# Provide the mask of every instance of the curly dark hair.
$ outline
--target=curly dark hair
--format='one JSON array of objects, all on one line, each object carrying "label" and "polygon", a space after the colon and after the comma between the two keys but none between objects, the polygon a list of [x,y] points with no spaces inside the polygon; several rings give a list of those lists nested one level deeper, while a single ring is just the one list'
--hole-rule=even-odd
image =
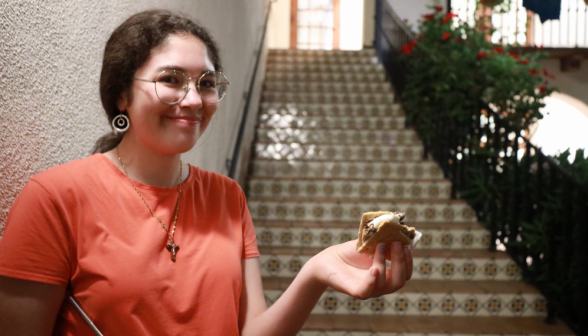
[{"label": "curly dark hair", "polygon": [[[114,30],[106,44],[104,53],[102,69],[100,79],[100,98],[110,124],[115,117],[121,113],[117,106],[117,102],[123,92],[131,87],[136,70],[146,62],[154,49],[162,45],[170,35],[179,34],[189,34],[195,36],[204,43],[216,71],[222,70],[218,47],[216,43],[205,28],[188,18],[165,10],[150,10],[135,14],[130,17]],[[98,139],[91,153],[103,153],[113,149],[122,141],[123,134],[111,132]]]}]

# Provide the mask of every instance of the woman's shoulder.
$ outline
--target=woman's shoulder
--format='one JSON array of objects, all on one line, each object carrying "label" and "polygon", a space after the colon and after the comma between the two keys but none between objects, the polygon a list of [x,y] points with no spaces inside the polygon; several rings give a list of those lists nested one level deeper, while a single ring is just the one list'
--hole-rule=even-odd
[{"label": "woman's shoulder", "polygon": [[85,158],[78,159],[62,164],[57,165],[34,175],[31,180],[41,185],[47,189],[62,189],[73,184],[77,185],[91,179],[91,172],[95,171],[101,162],[100,163],[99,153]]},{"label": "woman's shoulder", "polygon": [[195,183],[200,184],[206,189],[216,190],[235,191],[240,191],[242,190],[239,184],[234,180],[227,176],[214,172],[205,170],[192,166],[194,169],[196,177],[194,180]]}]

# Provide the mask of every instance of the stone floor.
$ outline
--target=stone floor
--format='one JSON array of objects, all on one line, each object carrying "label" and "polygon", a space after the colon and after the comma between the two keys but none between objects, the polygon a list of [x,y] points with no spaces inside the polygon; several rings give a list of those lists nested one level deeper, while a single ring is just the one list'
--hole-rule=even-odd
[{"label": "stone floor", "polygon": [[520,268],[503,252],[489,251],[490,235],[477,221],[475,214],[464,200],[450,200],[450,184],[434,161],[423,158],[423,146],[414,130],[405,128],[402,108],[394,101],[394,93],[373,50],[340,51],[271,50],[269,55],[265,86],[258,121],[254,155],[247,187],[248,203],[255,225],[261,256],[262,274],[268,306],[277,300],[307,260],[328,246],[355,239],[362,212],[377,210],[404,211],[407,215],[405,222],[423,232],[423,238],[414,254],[415,269],[412,280],[399,292],[364,301],[330,290],[321,297],[299,336],[408,336],[573,335],[564,324],[548,325],[542,322],[546,312],[546,300],[534,287],[522,282]]}]

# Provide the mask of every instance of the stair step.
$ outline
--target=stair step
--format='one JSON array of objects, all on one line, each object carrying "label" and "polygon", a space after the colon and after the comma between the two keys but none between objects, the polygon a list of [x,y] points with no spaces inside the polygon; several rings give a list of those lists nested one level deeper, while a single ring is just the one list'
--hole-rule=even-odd
[{"label": "stair step", "polygon": [[417,221],[442,222],[471,222],[476,220],[474,211],[468,204],[461,200],[453,201],[438,201],[430,200],[426,203],[410,200],[392,200],[388,202],[367,202],[363,201],[355,202],[348,200],[319,202],[322,200],[316,200],[312,202],[306,202],[298,201],[290,202],[249,198],[248,204],[253,220],[305,221],[316,221],[325,222],[346,220],[359,221],[363,212],[385,210],[405,212],[407,225]]},{"label": "stair step", "polygon": [[316,82],[323,82],[327,83],[340,82],[344,83],[351,82],[371,82],[369,83],[378,82],[383,83],[387,82],[385,72],[362,72],[358,73],[342,72],[320,72],[312,71],[304,72],[300,71],[296,72],[280,71],[267,71],[264,80],[269,81]]},{"label": "stair step", "polygon": [[[331,221],[327,222],[309,221],[279,221],[271,220],[267,221],[263,220],[256,220],[254,223],[255,226],[263,227],[292,228],[298,227],[303,228],[320,228],[327,229],[331,228],[350,229],[358,229],[359,227],[360,220],[359,219],[352,221]],[[419,229],[419,231],[424,230],[478,230],[482,228],[481,223],[473,222],[416,222],[414,221],[409,224]]]},{"label": "stair step", "polygon": [[268,58],[268,63],[293,63],[316,64],[372,64],[379,63],[378,57],[374,54],[360,55],[362,54],[340,55],[330,55],[320,56],[308,55],[304,56],[288,55],[274,55],[270,54]]},{"label": "stair step", "polygon": [[356,160],[366,161],[379,160],[413,160],[423,158],[423,147],[418,145],[320,145],[289,143],[280,143],[270,144],[256,143],[254,147],[255,159],[264,159],[313,160],[330,160],[328,161],[343,160],[347,161]]},{"label": "stair step", "polygon": [[547,324],[543,321],[543,317],[511,317],[489,316],[455,316],[367,315],[333,314],[312,314],[307,320],[303,327],[303,331],[297,336],[417,336],[496,336],[519,335],[533,336],[546,335],[554,336],[559,335],[571,336],[575,334],[559,319],[555,325]]},{"label": "stair step", "polygon": [[[466,293],[487,294],[496,294],[500,293],[507,294],[532,293],[540,293],[535,287],[522,281],[512,280],[497,281],[491,280],[452,280],[454,281],[437,280],[411,279],[407,281],[404,287],[397,292],[402,293],[455,293],[462,294]],[[270,277],[262,277],[263,288],[267,290],[286,290],[295,278],[291,277],[279,277],[274,276]]]},{"label": "stair step", "polygon": [[366,82],[321,83],[305,82],[272,81],[265,81],[264,86],[264,92],[280,92],[303,93],[326,93],[330,92],[351,93],[361,93],[365,94],[376,93],[384,93],[393,92],[393,88],[390,83],[384,82],[378,82],[374,83]]},{"label": "stair step", "polygon": [[433,161],[407,162],[400,163],[396,162],[358,162],[354,163],[348,162],[307,162],[299,160],[278,161],[258,160],[252,160],[252,173],[254,177],[269,176],[279,178],[295,176],[303,178],[308,177],[333,178],[369,178],[382,179],[386,178],[439,179],[443,179],[443,173],[437,164]]},{"label": "stair step", "polygon": [[283,72],[302,73],[306,72],[329,73],[351,73],[355,74],[360,73],[379,73],[377,74],[386,73],[383,67],[380,63],[360,64],[334,64],[300,63],[268,63],[266,67],[266,72]]},{"label": "stair step", "polygon": [[331,116],[336,117],[351,116],[370,116],[374,117],[381,116],[403,116],[404,114],[399,104],[342,104],[338,103],[330,104],[302,103],[283,103],[261,102],[261,108],[260,115],[272,115],[277,114],[285,116],[289,115],[312,116]]},{"label": "stair step", "polygon": [[[540,293],[434,293],[398,292],[363,301],[333,290],[327,290],[321,297],[310,314],[339,314],[378,315],[427,316],[473,316],[528,317],[537,316],[546,317],[546,300]],[[263,290],[269,307],[285,292],[281,290]]]},{"label": "stair step", "polygon": [[451,191],[451,184],[448,180],[427,182],[421,181],[413,181],[409,182],[399,181],[363,181],[359,180],[351,181],[309,180],[293,180],[289,181],[279,180],[267,180],[259,178],[254,178],[249,180],[248,187],[250,197],[296,197],[297,199],[330,197],[338,199],[355,198],[361,198],[365,200],[376,200],[387,199],[392,197],[398,199],[442,199],[449,200]]},{"label": "stair step", "polygon": [[269,57],[276,56],[300,56],[307,57],[311,56],[330,57],[338,56],[349,57],[360,55],[366,55],[375,56],[376,52],[375,49],[366,48],[368,49],[354,50],[324,50],[290,49],[269,49]]},{"label": "stair step", "polygon": [[263,102],[280,102],[287,103],[291,102],[306,103],[315,103],[324,104],[335,103],[358,104],[394,104],[395,100],[395,96],[394,93],[371,93],[367,94],[363,93],[301,93],[279,92],[264,92],[261,98]]},{"label": "stair step", "polygon": [[[262,143],[295,143],[325,145],[326,144],[361,144],[366,145],[371,144],[384,145],[423,145],[414,130],[410,129],[380,130],[332,130],[300,129],[267,129],[259,128],[256,130],[257,142]],[[272,118],[273,124],[281,128],[285,124],[290,124],[294,123],[287,120],[276,120],[277,118]]]},{"label": "stair step", "polygon": [[258,128],[273,128],[286,129],[282,131],[294,132],[303,129],[340,130],[338,131],[349,130],[367,131],[369,130],[382,132],[383,131],[396,131],[403,130],[405,126],[405,116],[377,117],[360,117],[356,116],[346,117],[333,117],[325,116],[319,117],[291,116],[271,115],[273,116],[261,115],[258,119]]},{"label": "stair step", "polygon": [[[458,280],[489,280],[496,281],[521,280],[521,269],[505,253],[501,253],[479,250],[451,250],[447,251],[431,250],[419,250],[418,248],[413,251],[413,259],[414,267],[412,279],[437,280],[451,281]],[[294,277],[308,260],[320,252],[321,248],[268,247],[260,246],[260,255],[261,275],[265,277]]]},{"label": "stair step", "polygon": [[[325,248],[337,244],[344,243],[358,238],[358,226],[357,224],[352,228],[336,228],[274,227],[256,226],[257,241],[259,246],[318,247]],[[480,226],[476,230],[445,229],[431,229],[418,227],[417,230],[421,232],[423,236],[418,244],[418,249],[488,249],[490,244],[490,233],[484,228]]]}]

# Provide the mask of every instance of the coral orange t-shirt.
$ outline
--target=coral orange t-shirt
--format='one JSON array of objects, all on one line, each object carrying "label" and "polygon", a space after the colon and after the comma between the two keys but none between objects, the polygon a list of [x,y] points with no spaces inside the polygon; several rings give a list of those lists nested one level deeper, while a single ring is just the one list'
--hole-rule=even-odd
[{"label": "coral orange t-shirt", "polygon": [[[3,238],[0,244],[0,275],[63,286],[70,284],[74,295],[99,329],[106,335],[238,335],[239,302],[242,284],[241,260],[259,256],[254,229],[243,192],[237,183],[227,177],[191,166],[189,178],[182,184],[182,194],[174,241],[180,246],[175,263],[166,249],[168,236],[143,202],[125,175],[103,153],[95,155],[55,167],[36,175],[26,184],[10,210]],[[168,188],[155,187],[135,182],[146,201],[168,228],[172,222],[180,186]],[[54,333],[60,335],[94,335],[71,306],[64,302],[57,320]]]}]

